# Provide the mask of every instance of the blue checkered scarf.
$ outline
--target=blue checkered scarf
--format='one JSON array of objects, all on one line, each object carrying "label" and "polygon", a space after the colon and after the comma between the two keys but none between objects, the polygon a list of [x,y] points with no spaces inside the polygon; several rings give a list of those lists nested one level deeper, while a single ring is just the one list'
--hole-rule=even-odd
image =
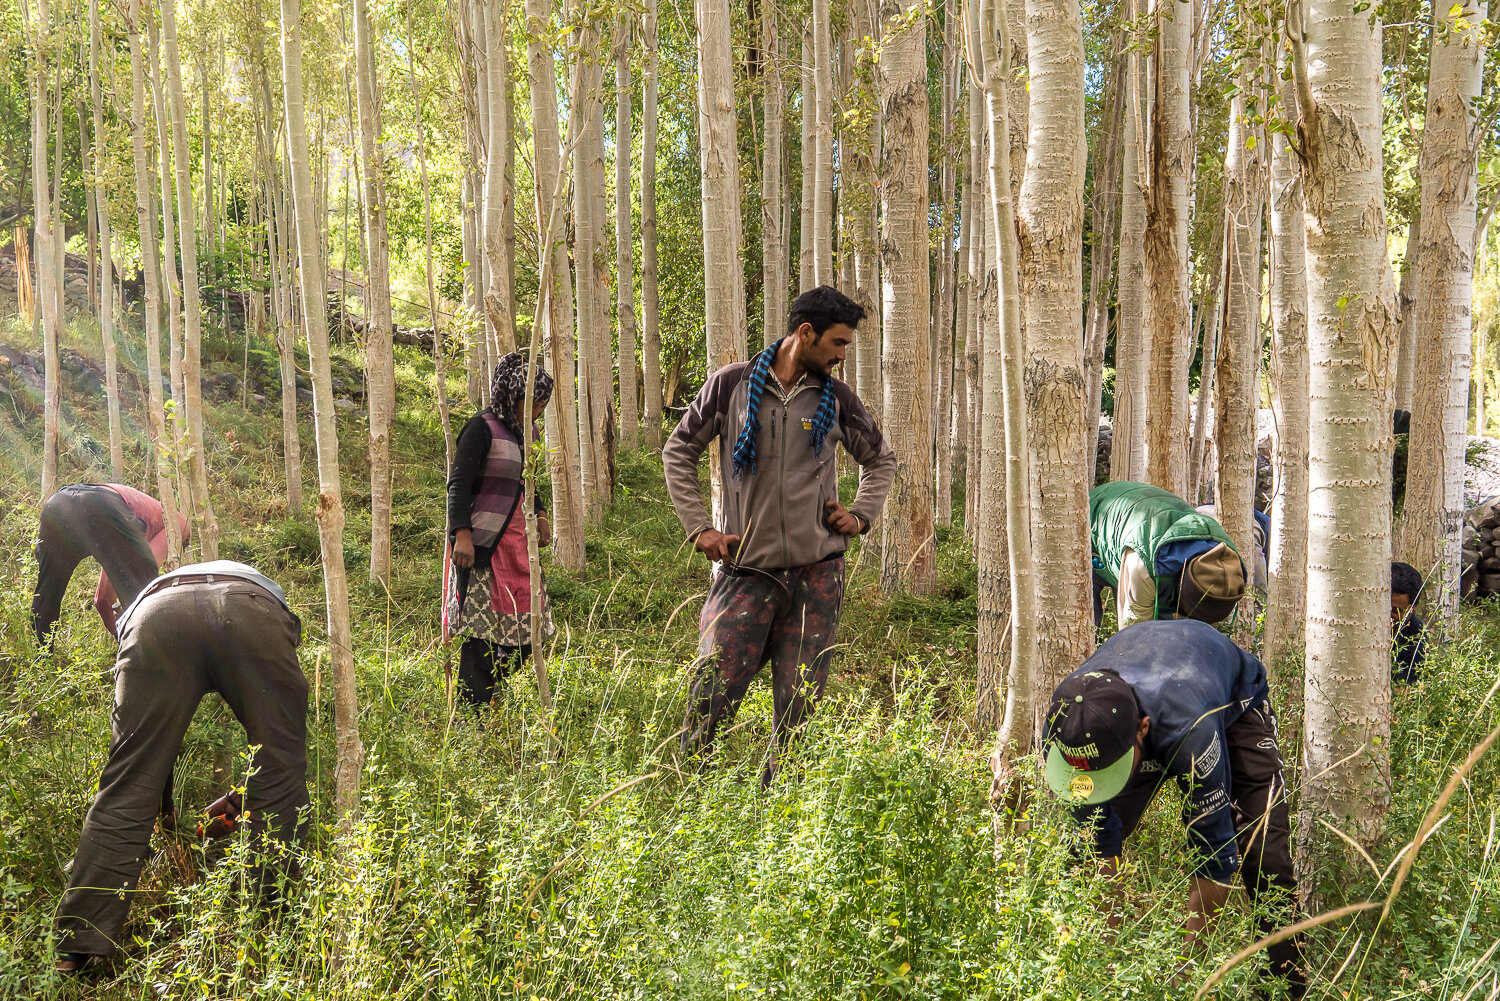
[{"label": "blue checkered scarf", "polygon": [[[748,471],[751,476],[756,473],[756,443],[761,427],[758,416],[761,399],[768,379],[772,377],[771,366],[784,337],[769,346],[757,355],[751,364],[748,380],[749,384],[746,420],[732,450],[733,477],[738,480]],[[824,441],[835,420],[835,397],[832,377],[825,375],[818,408],[813,419],[809,440],[815,456],[820,456]]]}]

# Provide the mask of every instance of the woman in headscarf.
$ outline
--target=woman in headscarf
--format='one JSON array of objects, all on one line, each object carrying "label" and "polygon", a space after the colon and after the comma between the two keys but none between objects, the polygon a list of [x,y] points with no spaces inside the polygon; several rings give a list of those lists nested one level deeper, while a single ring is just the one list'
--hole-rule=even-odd
[{"label": "woman in headscarf", "polygon": [[[469,419],[460,432],[447,484],[448,556],[445,567],[444,622],[447,635],[463,637],[458,678],[459,697],[476,709],[492,701],[496,684],[518,668],[532,652],[530,565],[521,503],[524,498],[524,455],[523,414],[527,365],[525,356],[514,351],[501,359],[492,376],[490,406]],[[554,379],[538,365],[533,391],[533,407],[525,419],[535,423],[552,394]],[[550,543],[550,532],[541,497],[535,496],[539,544]],[[543,590],[543,642],[554,633]]]}]

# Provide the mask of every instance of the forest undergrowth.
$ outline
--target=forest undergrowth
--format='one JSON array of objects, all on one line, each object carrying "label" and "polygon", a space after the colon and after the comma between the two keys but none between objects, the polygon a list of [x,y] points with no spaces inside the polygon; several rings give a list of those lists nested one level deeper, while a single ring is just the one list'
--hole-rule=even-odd
[{"label": "forest undergrowth", "polygon": [[[364,419],[357,408],[339,416],[365,767],[360,817],[351,835],[339,836],[332,808],[332,716],[317,535],[308,511],[288,512],[281,487],[279,404],[208,401],[205,430],[224,557],[252,562],[281,583],[306,626],[301,662],[314,685],[311,756],[314,818],[302,874],[272,912],[253,905],[242,846],[157,834],[120,957],[95,981],[72,983],[51,975],[51,922],[108,741],[113,646],[90,609],[93,565],[75,575],[55,651],[39,655],[26,627],[40,462],[40,401],[0,372],[0,774],[0,996],[22,998],[466,999],[661,998],[1181,998],[1254,937],[1255,920],[1241,893],[1205,953],[1184,964],[1181,933],[1189,864],[1174,793],[1161,796],[1127,846],[1125,924],[1109,934],[1101,881],[1070,861],[1075,834],[1050,798],[1034,795],[1026,828],[995,841],[988,801],[988,736],[974,730],[974,561],[960,531],[940,532],[941,591],[933,597],[888,599],[879,592],[877,560],[854,551],[835,676],[809,733],[776,786],[762,793],[756,775],[769,738],[770,686],[757,682],[710,767],[680,758],[677,748],[707,566],[683,541],[653,457],[626,457],[606,524],[590,536],[585,574],[547,571],[559,634],[547,658],[556,705],[546,717],[529,671],[512,678],[480,724],[455,714],[444,690],[449,656],[438,635],[445,456],[426,358],[399,353],[392,580],[389,590],[367,582],[368,487]],[[1467,772],[1384,922],[1377,911],[1317,928],[1310,942],[1316,997],[1491,999],[1500,994],[1500,749]],[[1311,857],[1321,910],[1385,897],[1399,856],[1448,780],[1500,717],[1500,608],[1467,609],[1459,638],[1437,653],[1423,682],[1394,696],[1392,802],[1383,843],[1365,857],[1319,831]],[[248,749],[226,706],[210,695],[191,728],[177,772],[176,803],[188,819],[224,790],[211,769],[226,762],[243,783]],[[62,482],[109,479],[103,399],[65,392]],[[240,343],[212,337],[204,346],[208,372],[244,373]],[[1300,724],[1293,701],[1275,691],[1293,793]],[[1218,996],[1248,996],[1260,969],[1253,960],[1230,973]],[[304,486],[317,493],[309,408],[303,405]],[[138,438],[127,450],[128,482],[146,483],[146,452]],[[70,328],[67,347],[97,355],[96,332]],[[274,358],[253,351],[249,368],[274,384]],[[27,346],[31,332],[0,329],[0,340]]]}]

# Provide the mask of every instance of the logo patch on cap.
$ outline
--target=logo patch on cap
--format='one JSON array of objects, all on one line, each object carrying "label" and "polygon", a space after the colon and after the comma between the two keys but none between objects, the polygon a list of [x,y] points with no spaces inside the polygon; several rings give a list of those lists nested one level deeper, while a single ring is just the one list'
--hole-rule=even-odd
[{"label": "logo patch on cap", "polygon": [[1085,799],[1093,793],[1094,787],[1094,780],[1086,774],[1078,774],[1073,777],[1069,784],[1070,795],[1075,799]]}]

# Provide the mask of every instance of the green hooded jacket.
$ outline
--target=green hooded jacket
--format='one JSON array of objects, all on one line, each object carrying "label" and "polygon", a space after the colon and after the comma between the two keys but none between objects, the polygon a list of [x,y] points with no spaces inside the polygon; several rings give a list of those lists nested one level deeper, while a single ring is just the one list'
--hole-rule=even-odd
[{"label": "green hooded jacket", "polygon": [[1225,544],[1238,553],[1228,534],[1215,519],[1198,513],[1188,502],[1158,487],[1138,482],[1118,481],[1096,486],[1089,495],[1091,545],[1095,559],[1095,569],[1112,587],[1116,587],[1125,549],[1136,552],[1157,583],[1158,599],[1157,616],[1161,614],[1160,602],[1163,594],[1176,594],[1175,587],[1167,587],[1155,573],[1157,552],[1163,545],[1174,542],[1211,539]]}]

